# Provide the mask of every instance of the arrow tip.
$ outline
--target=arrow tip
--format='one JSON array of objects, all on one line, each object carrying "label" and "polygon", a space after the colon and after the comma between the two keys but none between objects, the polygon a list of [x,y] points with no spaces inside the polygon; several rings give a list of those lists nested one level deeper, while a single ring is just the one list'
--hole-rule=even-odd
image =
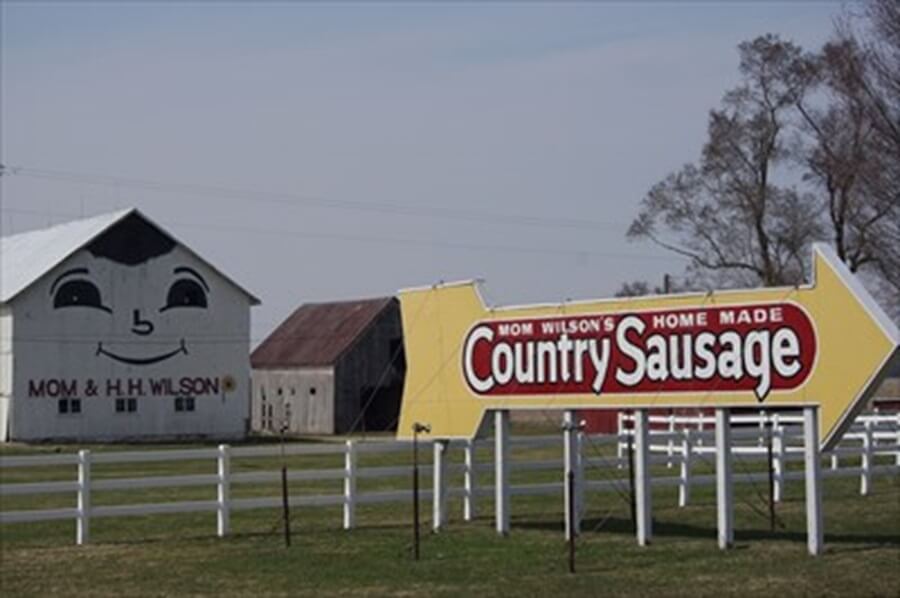
[{"label": "arrow tip", "polygon": [[823,265],[830,268],[841,281],[855,296],[859,302],[895,346],[900,342],[900,335],[896,324],[847,266],[840,258],[834,249],[830,245],[823,243],[815,243],[813,247],[814,255],[814,276],[813,287],[820,276],[820,269]]}]

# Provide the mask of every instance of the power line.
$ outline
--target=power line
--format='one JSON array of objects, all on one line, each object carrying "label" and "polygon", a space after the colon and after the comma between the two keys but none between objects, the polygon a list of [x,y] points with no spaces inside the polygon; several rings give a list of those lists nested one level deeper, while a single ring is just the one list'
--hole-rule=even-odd
[{"label": "power line", "polygon": [[[574,248],[551,248],[536,246],[523,246],[496,244],[474,243],[433,239],[423,239],[404,237],[364,235],[316,230],[303,230],[227,225],[218,225],[174,220],[166,222],[171,226],[204,230],[222,233],[242,233],[267,236],[279,236],[315,239],[329,239],[350,242],[386,244],[464,250],[527,254],[541,254],[565,256],[590,256],[606,258],[660,261],[683,261],[683,257],[672,255],[656,255],[622,252],[613,252]],[[48,216],[48,211],[13,208],[4,208],[2,212]],[[75,213],[52,212],[58,215],[78,217]]]},{"label": "power line", "polygon": [[44,180],[118,187],[129,187],[157,193],[172,193],[283,205],[294,207],[302,205],[331,209],[368,212],[395,215],[457,220],[473,222],[489,222],[533,227],[593,230],[602,229],[621,231],[627,226],[626,222],[588,220],[580,218],[566,218],[513,213],[507,214],[458,208],[430,206],[415,206],[407,204],[340,199],[253,189],[243,189],[214,185],[168,182],[146,179],[129,178],[110,175],[32,168],[17,166],[8,166],[3,170],[5,174]]}]

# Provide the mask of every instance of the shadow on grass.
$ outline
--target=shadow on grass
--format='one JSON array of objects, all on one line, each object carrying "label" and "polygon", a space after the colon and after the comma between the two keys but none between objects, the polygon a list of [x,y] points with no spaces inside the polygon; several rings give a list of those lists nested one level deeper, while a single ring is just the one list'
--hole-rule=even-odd
[{"label": "shadow on grass", "polygon": [[[826,544],[860,544],[865,546],[841,549],[851,551],[866,550],[872,548],[894,546],[900,547],[900,536],[862,534],[826,533],[825,540]],[[681,523],[653,520],[653,536],[664,537],[699,538],[715,540],[717,533],[715,527],[700,526]],[[806,542],[807,536],[805,531],[780,530],[774,531],[755,529],[735,529],[735,540],[744,542],[763,541]],[[631,536],[635,534],[632,522],[629,518],[611,517],[606,519],[596,518],[587,518],[582,521],[582,534],[601,533],[608,533]],[[563,532],[562,521],[516,521],[513,526],[526,529]]]}]

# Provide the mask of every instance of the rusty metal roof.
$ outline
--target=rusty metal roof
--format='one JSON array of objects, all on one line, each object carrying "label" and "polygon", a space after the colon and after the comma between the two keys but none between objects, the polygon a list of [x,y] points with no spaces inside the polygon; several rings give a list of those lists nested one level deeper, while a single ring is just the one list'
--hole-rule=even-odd
[{"label": "rusty metal roof", "polygon": [[273,369],[289,367],[328,366],[335,364],[340,357],[370,325],[383,310],[396,300],[391,297],[336,302],[304,304],[297,309],[268,336],[251,354],[251,364],[254,369]]}]

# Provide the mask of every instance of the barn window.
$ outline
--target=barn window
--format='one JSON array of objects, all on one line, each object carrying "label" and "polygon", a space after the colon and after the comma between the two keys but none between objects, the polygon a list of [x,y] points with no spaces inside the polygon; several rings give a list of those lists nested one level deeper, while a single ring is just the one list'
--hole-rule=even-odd
[{"label": "barn window", "polygon": [[137,410],[137,402],[136,398],[117,398],[115,401],[115,411],[118,413],[135,413]]},{"label": "barn window", "polygon": [[70,399],[60,399],[58,402],[58,414],[81,414],[81,399],[77,398],[72,398]]},{"label": "barn window", "polygon": [[309,390],[309,395],[313,396],[316,395],[317,390],[316,387],[310,387]]},{"label": "barn window", "polygon": [[195,401],[194,397],[176,397],[174,401],[175,405],[175,412],[191,412],[195,411]]}]

